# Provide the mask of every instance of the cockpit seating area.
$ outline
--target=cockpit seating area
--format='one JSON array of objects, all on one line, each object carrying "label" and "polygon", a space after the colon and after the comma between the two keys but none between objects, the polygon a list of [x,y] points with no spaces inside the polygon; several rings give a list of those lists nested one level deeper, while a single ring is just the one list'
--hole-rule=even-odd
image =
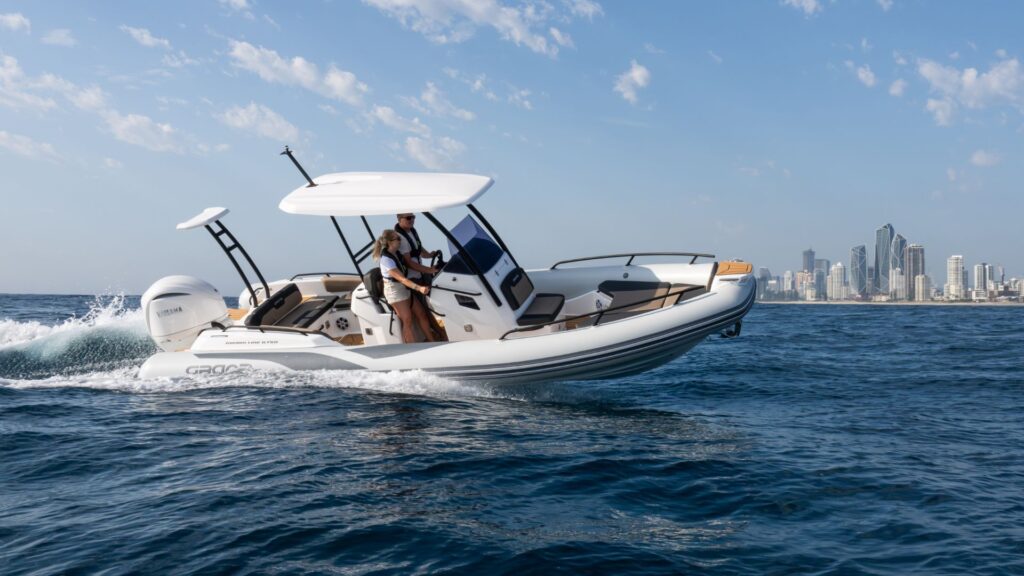
[{"label": "cockpit seating area", "polygon": [[334,296],[304,299],[297,285],[292,282],[275,292],[255,309],[244,322],[246,326],[275,326],[308,329],[325,314],[330,311],[340,297]]},{"label": "cockpit seating area", "polygon": [[685,300],[706,292],[706,288],[702,286],[683,284],[672,284],[665,282],[610,280],[601,283],[598,287],[599,291],[612,297],[609,309],[623,307],[627,308],[604,314],[599,322],[604,323],[625,318],[642,313],[674,305],[681,300]]}]

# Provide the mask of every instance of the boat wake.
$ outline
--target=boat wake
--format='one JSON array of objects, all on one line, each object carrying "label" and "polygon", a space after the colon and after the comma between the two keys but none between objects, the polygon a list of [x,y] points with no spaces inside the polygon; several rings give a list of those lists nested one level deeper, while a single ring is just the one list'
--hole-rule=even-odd
[{"label": "boat wake", "polygon": [[158,350],[148,335],[142,310],[128,306],[123,296],[96,297],[86,313],[52,325],[34,321],[0,320],[0,388],[27,389],[77,388],[130,393],[168,393],[218,388],[336,388],[358,389],[389,394],[405,394],[445,398],[488,398],[538,402],[588,402],[593,396],[574,387],[551,383],[543,385],[491,386],[486,384],[461,382],[422,372],[305,371],[301,372],[249,370],[213,377],[141,379],[137,376],[140,365]]},{"label": "boat wake", "polygon": [[35,321],[0,320],[0,379],[44,379],[56,376],[79,374],[136,366],[157,350],[147,334],[141,310],[126,308],[124,295],[95,299],[86,314],[80,317],[74,316],[58,324],[49,325]]}]

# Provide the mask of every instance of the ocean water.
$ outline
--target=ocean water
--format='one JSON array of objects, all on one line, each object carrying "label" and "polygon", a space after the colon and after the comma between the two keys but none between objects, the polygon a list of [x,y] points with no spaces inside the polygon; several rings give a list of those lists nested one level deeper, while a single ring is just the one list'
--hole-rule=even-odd
[{"label": "ocean water", "polygon": [[425,374],[247,373],[228,380],[142,381],[136,369],[152,351],[136,298],[0,295],[0,574],[363,574],[482,573],[747,574],[1024,574],[1024,307],[755,306],[737,339],[710,338],[684,357],[644,375],[608,381],[492,386],[448,381]]}]

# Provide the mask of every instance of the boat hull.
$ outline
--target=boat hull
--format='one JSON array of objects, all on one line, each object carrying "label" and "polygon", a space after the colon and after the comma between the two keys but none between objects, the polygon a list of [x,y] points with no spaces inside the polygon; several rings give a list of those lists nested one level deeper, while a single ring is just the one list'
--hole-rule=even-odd
[{"label": "boat hull", "polygon": [[140,377],[219,377],[250,369],[271,370],[347,370],[392,371],[420,370],[448,378],[466,381],[508,382],[601,379],[619,377],[646,371],[679,357],[708,336],[732,327],[743,318],[753,305],[755,290],[753,277],[748,275],[730,282],[717,282],[711,292],[667,308],[596,326],[532,336],[527,331],[515,338],[456,342],[362,346],[343,346],[319,335],[258,333],[244,341],[231,341],[229,336],[216,333],[189,351],[159,353],[150,358],[140,369]]}]

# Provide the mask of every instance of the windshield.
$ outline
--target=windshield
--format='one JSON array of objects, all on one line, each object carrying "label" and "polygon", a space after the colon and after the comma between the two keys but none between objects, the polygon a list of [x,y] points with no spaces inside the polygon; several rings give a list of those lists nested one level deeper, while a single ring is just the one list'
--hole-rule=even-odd
[{"label": "windshield", "polygon": [[[462,244],[483,273],[488,272],[499,260],[503,254],[502,250],[487,233],[471,216],[467,215],[462,221],[451,230],[452,235]],[[472,270],[465,262],[455,246],[449,240],[449,250],[452,255],[451,261],[443,268],[447,272],[458,274],[473,274]]]}]

